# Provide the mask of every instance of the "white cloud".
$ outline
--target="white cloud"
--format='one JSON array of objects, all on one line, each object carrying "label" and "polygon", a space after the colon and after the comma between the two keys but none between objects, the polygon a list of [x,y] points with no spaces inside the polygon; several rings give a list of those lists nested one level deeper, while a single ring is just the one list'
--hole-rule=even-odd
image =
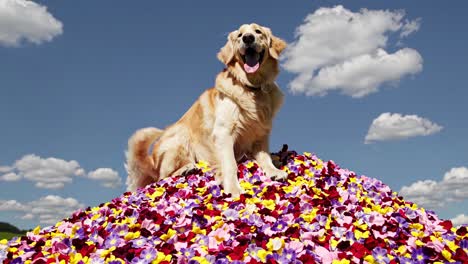
[{"label": "white cloud", "polygon": [[452,219],[451,220],[454,226],[467,225],[468,225],[468,216],[464,214],[461,214]]},{"label": "white cloud", "polygon": [[34,219],[34,215],[30,213],[28,213],[24,215],[21,217],[21,219],[30,220]]},{"label": "white cloud", "polygon": [[21,176],[20,176],[15,173],[12,172],[5,174],[1,176],[0,177],[0,181],[17,181],[21,179]]},{"label": "white cloud", "polygon": [[414,202],[422,206],[426,206],[430,208],[441,207],[451,202],[457,201],[460,202],[468,199],[468,168],[464,167],[456,167],[458,168],[453,168],[449,171],[445,173],[443,178],[441,181],[427,180],[415,182],[408,186],[403,186],[400,191],[400,194],[405,197],[406,200]]},{"label": "white cloud", "polygon": [[95,180],[101,181],[103,186],[106,187],[111,188],[115,188],[121,186],[122,182],[122,181],[117,172],[109,168],[100,168],[96,170],[88,173],[88,178]]},{"label": "white cloud", "polygon": [[394,53],[389,53],[384,50],[390,34],[400,32],[400,37],[405,37],[419,29],[420,20],[404,20],[404,11],[397,11],[371,10],[363,9],[358,12],[352,12],[339,5],[333,8],[321,8],[306,17],[305,22],[296,29],[296,39],[285,51],[283,67],[298,76],[289,84],[290,90],[295,93],[304,93],[308,95],[326,95],[329,91],[338,90],[345,94],[356,98],[365,96],[378,90],[379,86],[387,82],[396,82],[406,75],[419,73],[422,69],[422,57],[416,50],[407,48],[400,49]]},{"label": "white cloud", "polygon": [[374,119],[365,138],[365,143],[368,144],[377,141],[394,140],[403,139],[416,136],[427,136],[441,131],[443,127],[425,118],[420,117],[416,115],[402,115],[398,113],[383,113],[375,119]]},{"label": "white cloud", "polygon": [[0,211],[24,211],[30,209],[27,207],[15,200],[0,200]]},{"label": "white cloud", "polygon": [[78,176],[82,176],[89,179],[103,182],[102,186],[110,188],[115,188],[121,185],[121,179],[116,171],[109,168],[99,168],[87,174],[77,161],[73,160],[69,161],[52,157],[47,158],[43,158],[33,154],[29,154],[16,161],[12,166],[6,166],[0,167],[6,174],[0,176],[0,181],[17,181],[23,178],[34,182],[36,187],[48,189],[61,189],[67,184],[72,182],[74,177]]},{"label": "white cloud", "polygon": [[71,215],[71,213],[80,208],[85,208],[84,204],[79,203],[76,199],[72,198],[63,198],[59,196],[53,195],[48,195],[37,200],[29,202],[23,204],[15,200],[0,200],[0,211],[19,211],[25,213],[20,217],[23,219],[29,219],[27,220],[37,219],[41,224],[50,225],[54,224],[58,221],[62,219]]},{"label": "white cloud", "polygon": [[52,195],[48,195],[39,199],[40,200],[33,201],[28,204],[32,209],[30,213],[35,217],[39,219],[40,223],[47,224],[55,224],[59,220],[70,215],[74,211],[85,206],[73,198],[63,198],[59,196]]},{"label": "white cloud", "polygon": [[464,199],[468,198],[468,168],[464,167],[456,167],[458,168],[453,168],[449,171],[445,173],[442,183],[444,184],[445,189],[452,192],[452,194],[456,200]]},{"label": "white cloud", "polygon": [[420,27],[421,21],[421,19],[415,19],[417,20],[408,21],[403,25],[402,30],[400,34],[401,37],[406,37],[412,33],[418,31]]},{"label": "white cloud", "polygon": [[[339,89],[344,94],[357,98],[365,96],[378,90],[378,86],[383,82],[397,80],[403,75],[407,73],[416,73],[420,71],[420,67],[414,67],[414,61],[420,59],[419,53],[413,49],[405,48],[389,55],[385,50],[379,49],[373,54],[365,54],[354,57],[339,64],[322,68],[309,83],[314,89],[304,90],[305,95],[324,95],[329,91]],[[295,83],[293,80],[292,84],[294,87]]]},{"label": "white cloud", "polygon": [[16,161],[14,166],[20,176],[36,183],[36,187],[50,189],[58,189],[63,188],[66,183],[72,183],[72,177],[76,175],[83,175],[84,173],[78,162],[73,160],[69,161],[50,157],[51,158],[42,158],[33,154],[23,156],[20,160]]},{"label": "white cloud", "polygon": [[18,46],[23,40],[38,44],[47,41],[51,41],[56,36],[62,34],[63,24],[55,18],[48,12],[46,7],[32,1],[24,0],[0,0],[0,44],[7,46]]},{"label": "white cloud", "polygon": [[12,168],[8,166],[0,166],[0,173],[4,173],[9,172],[13,169]]},{"label": "white cloud", "polygon": [[403,186],[401,190],[400,189],[400,194],[405,197],[405,199],[415,203],[419,205],[431,207],[432,208],[437,207],[441,207],[447,202],[443,197],[444,195],[439,188],[438,182],[431,180],[424,180],[415,182],[409,186]]}]

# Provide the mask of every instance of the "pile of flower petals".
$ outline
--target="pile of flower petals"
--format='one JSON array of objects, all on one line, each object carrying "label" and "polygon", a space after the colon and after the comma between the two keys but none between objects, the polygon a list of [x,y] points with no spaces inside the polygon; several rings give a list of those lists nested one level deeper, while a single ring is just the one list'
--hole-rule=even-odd
[{"label": "pile of flower petals", "polygon": [[450,221],[442,221],[432,212],[405,201],[381,182],[372,178],[357,175],[351,171],[339,168],[333,161],[323,162],[313,154],[307,153],[300,155],[285,148],[273,157],[289,175],[285,181],[274,181],[265,176],[256,163],[247,160],[238,165],[238,173],[245,193],[234,199],[224,193],[214,179],[212,170],[203,161],[198,164],[199,169],[191,171],[189,175],[167,178],[132,193],[127,192],[120,197],[97,207],[77,211],[69,218],[41,230],[39,227],[22,237],[0,242],[0,260],[4,263],[211,263],[446,263],[451,262],[468,263],[468,235],[466,226],[455,228]]}]

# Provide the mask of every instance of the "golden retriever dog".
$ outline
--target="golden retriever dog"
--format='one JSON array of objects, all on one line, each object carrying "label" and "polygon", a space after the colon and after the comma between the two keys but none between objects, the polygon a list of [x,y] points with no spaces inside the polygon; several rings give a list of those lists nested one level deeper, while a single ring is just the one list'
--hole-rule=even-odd
[{"label": "golden retriever dog", "polygon": [[[225,192],[235,197],[242,193],[237,174],[237,161],[244,156],[255,159],[268,176],[278,179],[287,177],[287,173],[275,167],[270,156],[269,147],[269,137],[272,127],[272,121],[283,102],[283,95],[275,81],[279,72],[278,59],[280,54],[287,45],[284,41],[274,36],[270,29],[256,24],[245,24],[229,34],[227,42],[217,55],[218,59],[226,65],[225,69],[217,75],[214,88],[206,90],[183,116],[174,124],[163,130],[152,128],[139,129],[129,140],[126,167],[128,172],[127,185],[130,191],[172,175],[180,175],[193,168],[199,160],[207,161],[216,171],[215,180],[223,186]],[[148,151],[154,142],[151,155]]]}]

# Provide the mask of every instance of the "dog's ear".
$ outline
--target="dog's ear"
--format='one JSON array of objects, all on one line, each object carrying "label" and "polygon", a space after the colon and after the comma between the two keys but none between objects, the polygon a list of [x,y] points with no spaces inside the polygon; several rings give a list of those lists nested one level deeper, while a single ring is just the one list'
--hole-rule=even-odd
[{"label": "dog's ear", "polygon": [[270,41],[269,46],[269,52],[270,56],[277,60],[279,59],[279,56],[281,52],[285,49],[287,45],[285,41],[273,35],[273,34],[270,28],[266,27],[262,27],[269,37]]},{"label": "dog's ear", "polygon": [[271,35],[271,37],[269,51],[270,56],[277,60],[279,59],[279,56],[284,49],[285,49],[287,45],[285,41],[275,36]]},{"label": "dog's ear", "polygon": [[227,40],[227,41],[224,47],[221,48],[217,55],[217,57],[220,61],[226,65],[227,65],[232,62],[232,61],[234,58],[234,49],[232,41],[232,37],[235,32],[232,32],[228,35]]}]

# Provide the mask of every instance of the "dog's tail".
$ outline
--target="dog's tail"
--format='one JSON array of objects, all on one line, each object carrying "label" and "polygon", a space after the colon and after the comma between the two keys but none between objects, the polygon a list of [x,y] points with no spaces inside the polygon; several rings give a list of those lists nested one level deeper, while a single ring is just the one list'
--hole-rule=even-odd
[{"label": "dog's tail", "polygon": [[145,186],[154,181],[157,177],[154,172],[154,161],[149,154],[149,149],[153,142],[162,135],[163,131],[156,128],[151,127],[147,128],[144,128],[137,131],[131,136],[128,142],[128,150],[125,152],[127,161],[125,165],[128,175],[126,182],[128,192],[129,191],[135,191],[137,188]]}]

